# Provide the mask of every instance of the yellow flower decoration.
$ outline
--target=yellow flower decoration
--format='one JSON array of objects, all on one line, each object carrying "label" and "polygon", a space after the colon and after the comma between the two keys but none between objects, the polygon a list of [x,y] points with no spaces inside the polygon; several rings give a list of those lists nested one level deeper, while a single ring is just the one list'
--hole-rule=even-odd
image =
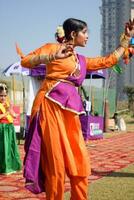
[{"label": "yellow flower decoration", "polygon": [[63,38],[65,35],[64,30],[62,26],[58,26],[56,31],[57,35],[59,38]]}]

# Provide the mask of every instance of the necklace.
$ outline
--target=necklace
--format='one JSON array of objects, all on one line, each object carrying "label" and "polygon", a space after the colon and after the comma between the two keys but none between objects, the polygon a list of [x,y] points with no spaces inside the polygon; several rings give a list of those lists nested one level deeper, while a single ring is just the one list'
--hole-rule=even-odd
[{"label": "necklace", "polygon": [[80,74],[80,65],[79,60],[77,56],[76,52],[74,52],[73,57],[73,59],[75,63],[75,68],[73,72],[70,74],[73,76],[79,76]]}]

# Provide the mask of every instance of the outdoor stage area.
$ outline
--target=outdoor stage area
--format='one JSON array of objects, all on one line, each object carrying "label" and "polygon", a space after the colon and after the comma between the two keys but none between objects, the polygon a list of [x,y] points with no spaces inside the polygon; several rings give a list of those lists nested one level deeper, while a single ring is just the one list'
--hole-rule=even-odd
[{"label": "outdoor stage area", "polygon": [[[113,137],[106,138],[90,141],[87,143],[87,147],[91,161],[92,170],[92,174],[89,178],[89,183],[91,184],[99,179],[100,181],[102,177],[103,177],[112,172],[115,172],[130,165],[134,163],[134,132],[129,132],[125,133],[113,133]],[[33,194],[25,189],[24,186],[24,180],[23,176],[22,171],[20,172],[15,174],[5,175],[0,175],[0,200],[44,200],[45,194],[46,193],[42,193],[37,195]],[[70,190],[70,186],[68,178],[66,178],[65,188],[65,192],[69,191]],[[24,154],[23,145],[22,143],[19,147],[21,155],[22,160],[23,160]]]}]

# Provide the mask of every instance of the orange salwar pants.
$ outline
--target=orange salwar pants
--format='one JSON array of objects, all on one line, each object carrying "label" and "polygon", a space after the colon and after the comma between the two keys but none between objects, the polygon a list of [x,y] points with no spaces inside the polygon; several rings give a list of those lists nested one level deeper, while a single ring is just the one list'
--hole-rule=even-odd
[{"label": "orange salwar pants", "polygon": [[71,189],[71,200],[88,200],[87,193],[87,188],[88,184],[87,177],[90,173],[89,159],[82,134],[80,121],[79,120],[79,116],[72,112],[63,109],[57,104],[45,98],[44,99],[40,108],[40,121],[42,132],[41,158],[41,164],[43,172],[45,177],[45,181],[44,185],[46,192],[46,200],[63,200],[64,192],[65,174],[67,174],[70,179]]}]

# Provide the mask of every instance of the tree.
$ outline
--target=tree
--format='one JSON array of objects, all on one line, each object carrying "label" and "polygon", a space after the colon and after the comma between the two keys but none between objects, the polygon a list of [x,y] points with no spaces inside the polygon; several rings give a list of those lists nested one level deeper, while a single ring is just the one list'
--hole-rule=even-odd
[{"label": "tree", "polygon": [[132,114],[134,117],[134,86],[130,85],[124,87],[124,92],[127,94],[128,98],[128,107],[131,112],[132,110]]}]

